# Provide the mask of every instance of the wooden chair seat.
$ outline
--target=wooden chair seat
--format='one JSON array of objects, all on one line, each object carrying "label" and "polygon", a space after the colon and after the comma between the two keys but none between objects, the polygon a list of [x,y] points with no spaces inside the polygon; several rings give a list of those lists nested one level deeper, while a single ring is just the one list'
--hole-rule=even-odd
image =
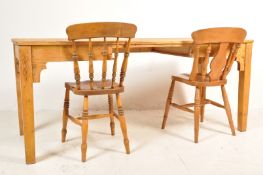
[{"label": "wooden chair seat", "polygon": [[201,75],[197,75],[197,76],[196,80],[189,80],[190,76],[190,74],[184,73],[185,74],[180,74],[176,76],[172,76],[172,80],[173,79],[176,81],[180,82],[185,83],[192,86],[217,86],[224,85],[228,82],[227,81],[225,78],[224,80],[210,81],[210,79],[208,75],[205,76],[204,80],[202,80],[202,76]]},{"label": "wooden chair seat", "polygon": [[66,82],[65,85],[66,88],[71,90],[74,94],[79,95],[97,95],[110,94],[114,94],[124,92],[124,86],[118,86],[120,85],[116,82],[113,84],[114,88],[111,88],[112,82],[111,80],[106,80],[104,83],[104,88],[102,88],[102,81],[93,81],[93,88],[92,90],[90,84],[91,82],[87,80],[88,81],[81,81],[78,89],[77,86],[76,82]]}]

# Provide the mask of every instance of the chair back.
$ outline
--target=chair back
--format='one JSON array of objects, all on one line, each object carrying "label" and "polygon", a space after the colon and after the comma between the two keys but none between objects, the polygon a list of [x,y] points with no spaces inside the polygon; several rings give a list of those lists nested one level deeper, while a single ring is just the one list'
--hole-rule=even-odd
[{"label": "chair back", "polygon": [[218,81],[225,80],[227,75],[230,71],[233,63],[236,57],[238,50],[243,42],[246,36],[246,31],[241,28],[234,28],[226,27],[224,28],[212,28],[199,30],[192,33],[192,38],[194,42],[193,49],[193,54],[194,60],[191,74],[190,75],[190,80],[197,81]]},{"label": "chair back", "polygon": [[[88,50],[87,54],[89,65],[89,73],[90,89],[93,89],[94,79],[94,70],[93,61],[102,60],[102,73],[101,80],[102,84],[101,88],[114,88],[114,86],[116,79],[119,52],[122,51],[124,52],[124,56],[121,67],[120,74],[119,86],[123,86],[124,79],[126,74],[128,60],[130,49],[130,45],[131,39],[135,37],[135,35],[137,28],[134,24],[114,22],[97,22],[95,23],[85,23],[72,25],[67,27],[66,31],[68,36],[68,40],[72,41],[72,59],[74,62],[74,71],[76,83],[79,90],[80,86],[80,71],[78,61],[80,61],[80,56],[84,57],[84,55],[79,55],[77,46],[76,41],[83,40],[88,40]],[[106,87],[107,63],[109,60],[113,60],[113,65],[112,72],[111,83],[110,87]]]}]

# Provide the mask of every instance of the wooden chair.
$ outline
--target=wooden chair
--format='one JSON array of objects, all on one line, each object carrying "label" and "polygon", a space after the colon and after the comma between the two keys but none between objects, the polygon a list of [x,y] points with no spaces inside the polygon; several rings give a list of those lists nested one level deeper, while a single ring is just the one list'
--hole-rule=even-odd
[{"label": "wooden chair", "polygon": [[[97,119],[106,117],[110,118],[111,135],[115,134],[114,116],[120,121],[120,125],[124,140],[125,149],[127,154],[130,154],[129,142],[127,134],[127,128],[120,95],[124,90],[124,80],[126,73],[130,47],[130,42],[132,38],[134,38],[137,29],[135,25],[126,23],[108,22],[99,22],[97,23],[87,23],[71,25],[66,30],[68,38],[72,43],[72,59],[74,63],[74,72],[76,81],[72,83],[66,82],[65,85],[66,90],[65,95],[63,117],[62,142],[65,142],[67,130],[67,122],[69,118],[71,120],[76,124],[81,126],[82,134],[82,143],[81,147],[82,157],[82,162],[86,161],[87,140],[88,126],[88,120]],[[90,115],[88,112],[88,97],[92,95],[108,95],[109,112],[105,114]],[[87,40],[88,51],[87,55],[89,62],[89,79],[85,81],[80,81],[80,71],[78,63],[80,59],[86,55],[79,55],[78,50],[78,44],[76,41],[84,39]],[[82,116],[74,117],[69,114],[69,92],[71,91],[77,95],[84,96],[84,99]],[[94,71],[93,61],[98,61],[99,59],[102,63],[102,70],[101,68],[102,75],[99,80],[95,80],[94,75],[95,69]],[[116,81],[116,77],[118,70],[117,68],[119,51],[124,51],[124,56],[121,68],[119,81]],[[110,79],[107,79],[107,64],[109,61],[113,62],[113,66]],[[115,94],[118,108],[118,115],[114,112],[113,99],[112,94]],[[102,47],[98,45],[98,41],[103,43]]]},{"label": "wooden chair", "polygon": [[[246,31],[241,28],[211,28],[196,31],[192,33],[192,37],[194,41],[193,50],[193,55],[194,59],[191,74],[183,74],[179,76],[172,76],[172,80],[166,103],[164,115],[162,125],[162,129],[165,128],[169,110],[170,106],[189,112],[194,113],[194,142],[198,143],[199,125],[200,115],[203,123],[205,104],[211,104],[221,108],[225,109],[228,119],[229,124],[231,129],[232,135],[235,135],[235,131],[230,108],[225,87],[225,85],[227,82],[226,78],[236,57],[238,50],[246,35]],[[194,103],[180,105],[172,102],[174,87],[176,81],[190,85],[195,87],[195,98]],[[206,87],[210,86],[221,86],[222,95],[224,103],[224,106],[216,102],[206,98]],[[194,110],[188,108],[190,107],[194,107]]]}]

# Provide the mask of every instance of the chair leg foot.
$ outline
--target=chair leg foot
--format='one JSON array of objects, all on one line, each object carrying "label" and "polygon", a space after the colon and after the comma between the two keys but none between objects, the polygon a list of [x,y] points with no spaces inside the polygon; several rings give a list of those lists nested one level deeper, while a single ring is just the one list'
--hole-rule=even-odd
[{"label": "chair leg foot", "polygon": [[81,150],[82,158],[82,162],[85,162],[86,160],[87,144],[81,144]]},{"label": "chair leg foot", "polygon": [[162,124],[161,129],[165,129],[168,116],[164,116],[163,119],[163,120]]},{"label": "chair leg foot", "polygon": [[64,143],[66,139],[67,129],[62,129],[61,133],[62,131],[62,141],[61,139],[62,143]]},{"label": "chair leg foot", "polygon": [[113,137],[115,134],[115,123],[114,122],[110,122],[111,134]]},{"label": "chair leg foot", "polygon": [[194,143],[198,143],[199,141],[199,130],[195,129],[194,136]]},{"label": "chair leg foot", "polygon": [[126,151],[127,154],[131,154],[130,153],[129,140],[128,139],[124,139],[124,143]]}]

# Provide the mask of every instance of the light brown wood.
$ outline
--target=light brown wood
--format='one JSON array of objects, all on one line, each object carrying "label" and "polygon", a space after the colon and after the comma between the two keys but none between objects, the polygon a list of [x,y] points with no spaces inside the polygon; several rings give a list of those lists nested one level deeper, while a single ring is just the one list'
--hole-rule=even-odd
[{"label": "light brown wood", "polygon": [[[67,121],[69,119],[74,123],[81,126],[82,130],[82,143],[81,147],[82,157],[82,162],[86,161],[87,142],[88,120],[97,119],[108,117],[110,118],[111,135],[115,135],[115,131],[114,114],[115,116],[112,94],[116,94],[118,110],[119,114],[115,117],[119,119],[124,139],[124,144],[126,149],[126,153],[130,153],[128,136],[127,135],[127,128],[119,93],[123,92],[124,88],[123,84],[126,73],[131,40],[135,36],[136,26],[132,24],[122,23],[87,23],[83,24],[79,24],[70,26],[67,29],[68,38],[72,43],[72,58],[74,65],[75,82],[65,82],[66,91],[64,105],[62,137],[62,142],[65,141]],[[98,114],[94,115],[88,114],[88,96],[92,95],[108,95],[109,113],[105,114]],[[81,82],[80,69],[78,63],[81,59],[81,55],[79,54],[78,43],[75,42],[80,39],[88,39],[88,45],[89,79]],[[70,91],[77,95],[84,95],[83,114],[79,117],[74,117],[68,114],[69,100],[69,91]],[[124,56],[121,69],[119,82],[115,82],[117,71],[117,64],[119,51],[119,38],[126,38],[126,43],[123,47],[124,51]],[[99,80],[95,80],[94,73],[93,61],[98,61],[102,61],[101,77]],[[114,49],[114,55],[112,73],[112,78],[107,80],[108,61],[112,60],[112,52]],[[95,38],[102,38],[102,50],[93,46],[97,43],[92,40]],[[116,36],[114,44],[108,44],[107,40],[110,36],[111,39]],[[102,52],[99,55],[98,50]],[[114,40],[109,41],[114,43]]]},{"label": "light brown wood", "polygon": [[[191,46],[193,43],[193,39],[191,38],[134,38],[131,43],[131,48],[137,47],[141,48],[142,47],[159,48],[162,47],[167,49],[167,50],[171,49],[172,50],[176,46],[182,46],[183,44],[187,44]],[[25,46],[67,46],[71,48],[72,44],[68,39],[64,38],[14,38],[11,40],[14,45]],[[88,42],[88,41],[84,40],[86,41],[79,41],[78,45],[82,45],[87,46]],[[255,41],[247,39],[243,42],[245,44],[252,43]],[[98,44],[101,43],[102,39],[98,39],[96,40]],[[123,43],[120,39],[120,45],[123,45]],[[109,43],[110,45],[110,40]]]},{"label": "light brown wood", "polygon": [[223,99],[226,112],[228,119],[229,125],[231,129],[232,135],[235,135],[235,130],[233,122],[232,117],[230,106],[230,103],[229,105],[227,94],[224,86],[221,86],[222,95]]},{"label": "light brown wood", "polygon": [[194,103],[187,103],[189,104],[180,105],[183,107],[192,107],[196,104]]},{"label": "light brown wood", "polygon": [[120,87],[122,87],[124,82],[124,79],[126,75],[127,66],[128,62],[129,52],[130,48],[130,44],[131,40],[129,39],[126,46],[124,54],[124,58],[122,64],[120,76]]},{"label": "light brown wood", "polygon": [[200,112],[200,87],[196,87],[195,94],[195,98],[194,113],[194,142],[197,143],[198,143],[199,132],[199,128]]},{"label": "light brown wood", "polygon": [[33,94],[33,82],[31,62],[31,48],[27,46],[23,46],[18,48],[19,50],[19,64],[20,78],[21,104],[20,102],[23,122],[24,140],[25,145],[26,163],[29,164],[35,163],[35,145],[34,124],[34,115]]},{"label": "light brown wood", "polygon": [[74,43],[72,44],[73,46],[74,51],[73,49],[72,59],[74,63],[74,72],[75,78],[74,76],[76,83],[75,89],[77,90],[80,89],[80,78],[81,80],[80,75],[80,73],[78,61],[78,56],[76,52],[76,47]]},{"label": "light brown wood", "polygon": [[[22,55],[26,58],[22,58],[31,61],[24,62],[32,73],[23,73],[29,69],[20,69],[21,67],[17,65],[19,74],[15,73],[17,81],[16,80],[17,94],[18,116],[22,116],[18,119],[23,119],[22,111],[25,109],[32,109],[32,103],[22,103],[22,95],[23,91],[27,95],[29,99],[33,100],[33,93],[30,89],[29,92],[20,90],[21,84],[21,77],[24,79],[31,79],[33,80],[28,82],[27,86],[33,86],[33,83],[37,83],[41,81],[40,76],[42,70],[46,69],[46,64],[49,62],[57,62],[72,61],[71,57],[72,55],[72,42],[65,39],[58,39],[54,38],[50,39],[42,38],[36,39],[25,38],[21,39],[12,39],[14,47],[14,54],[16,59],[15,64],[20,65],[21,61],[21,55]],[[249,95],[250,75],[253,41],[254,40],[245,40],[242,44],[238,52],[236,60],[238,64],[239,77],[238,98],[238,131],[246,131],[247,124],[248,104]],[[189,38],[135,38],[131,41],[130,52],[151,52],[181,56],[186,57],[191,57],[193,40]],[[25,141],[26,163],[35,163],[35,149],[27,149],[33,145],[35,145],[34,136],[30,135],[30,131],[23,134],[32,141]],[[88,41],[78,41],[77,43],[80,60],[88,61]],[[26,116],[31,121],[28,125],[28,120],[22,120],[23,126],[34,133],[34,115],[34,111],[31,112],[33,113]],[[101,54],[102,48],[102,41],[104,40],[97,39],[94,43],[95,56]],[[120,38],[119,45],[119,52],[123,54],[123,51],[125,41]],[[24,51],[24,47],[30,48],[31,54],[20,54]],[[108,40],[108,45],[112,44],[115,48],[117,43]],[[212,47],[212,52],[216,48]],[[23,76],[27,75],[27,77]]]},{"label": "light brown wood", "polygon": [[[82,120],[81,131],[82,129],[82,139],[81,150],[82,158],[82,162],[85,162],[86,160],[87,145],[87,141],[88,127],[88,120]],[[83,116],[84,117],[88,117],[88,96],[84,96],[83,109],[82,117]]]},{"label": "light brown wood", "polygon": [[174,103],[169,104],[174,107],[182,110],[187,112],[194,113],[194,111],[186,107],[183,106],[185,105],[179,105],[175,103]]},{"label": "light brown wood", "polygon": [[[91,93],[102,94],[107,94],[104,90],[110,88],[112,92],[107,93],[119,93],[124,90],[118,87],[123,87],[123,83],[126,72],[129,53],[130,51],[130,44],[131,40],[135,35],[136,29],[136,25],[125,23],[105,22],[103,23],[91,23],[77,24],[67,27],[67,32],[69,40],[72,42],[72,60],[74,60],[74,71],[76,83],[74,86],[74,84],[66,83],[66,87],[67,86],[76,94],[91,95]],[[116,72],[112,72],[111,82],[114,83],[109,86],[106,79],[108,55],[112,55],[107,51],[114,49],[115,51],[115,55],[113,67],[113,71],[116,71],[117,62],[117,57],[119,49],[118,46],[119,38],[127,38],[127,41],[124,47],[124,58],[122,64],[120,75],[120,80],[118,85],[114,86],[115,77]],[[90,88],[85,87],[85,85],[81,86],[80,77],[80,72],[78,64],[78,61],[81,61],[79,55],[76,41],[80,39],[88,39],[88,46],[89,50],[88,54],[89,60],[89,80],[84,82],[89,84]],[[96,87],[93,87],[94,81],[94,75],[93,60],[102,60],[102,76],[101,81],[98,81]],[[95,55],[98,57],[95,57],[93,47],[93,39],[94,39],[101,38],[103,39],[103,49],[100,55]],[[113,48],[111,44],[107,45],[107,38],[112,38],[111,42],[114,42],[113,36],[115,39],[115,44],[117,48]],[[98,91],[94,91],[95,88]]]},{"label": "light brown wood", "polygon": [[[90,89],[93,90],[94,82],[94,71],[93,62],[94,54],[93,56],[94,52],[93,51],[91,37],[89,40],[89,50],[88,54],[89,60],[89,73],[90,85]],[[84,89],[82,88],[77,88],[78,90],[80,89]],[[73,43],[75,43],[74,41]]]},{"label": "light brown wood", "polygon": [[[244,64],[244,69],[240,69],[239,76],[239,82],[238,101],[238,127],[239,131],[246,131],[247,126],[248,106],[249,100],[250,80],[251,67],[252,51],[253,43],[249,43],[245,45],[245,49],[243,53],[246,54],[242,56],[241,59]],[[238,67],[242,68],[242,64]]]},{"label": "light brown wood", "polygon": [[205,104],[210,104],[221,108],[225,108],[225,106],[214,101],[209,99],[205,99]]},{"label": "light brown wood", "polygon": [[164,115],[162,125],[162,127],[160,128],[164,129],[166,125],[167,120],[170,107],[170,106],[172,102],[172,98],[174,90],[175,82],[175,81],[173,78],[172,80],[169,91],[166,102]]},{"label": "light brown wood", "polygon": [[115,37],[130,38],[134,38],[137,30],[137,28],[134,24],[115,22],[95,22],[93,23],[88,23],[74,24],[70,26],[68,26],[66,30],[68,37],[69,40],[86,39],[92,38]]},{"label": "light brown wood", "polygon": [[22,136],[24,132],[23,131],[23,120],[22,116],[21,101],[21,89],[20,76],[19,65],[19,61],[17,57],[16,56],[16,52],[15,54],[17,47],[13,46],[14,54],[14,63],[15,67],[16,83],[17,98],[18,104],[18,112],[19,128],[19,132],[21,136]]},{"label": "light brown wood", "polygon": [[116,78],[117,66],[119,51],[119,37],[117,37],[116,41],[116,45],[114,55],[114,60],[112,74],[112,83],[111,87],[114,88],[114,86]]},{"label": "light brown wood", "polygon": [[102,83],[102,89],[106,88],[105,87],[106,78],[107,70],[107,63],[108,49],[106,41],[106,37],[104,37],[104,45],[102,53],[103,60],[102,67],[102,81],[101,79]]},{"label": "light brown wood", "polygon": [[206,87],[201,87],[201,102],[200,111],[201,115],[200,113],[201,117],[200,115],[200,121],[203,122],[204,120],[205,105],[206,103]]},{"label": "light brown wood", "polygon": [[115,134],[115,127],[114,116],[114,112],[113,99],[112,94],[109,94],[108,97],[109,113],[110,114],[111,114],[110,118],[110,122],[111,134],[113,137]]},{"label": "light brown wood", "polygon": [[76,117],[71,115],[66,116],[69,118],[67,119],[69,119],[74,123],[80,126],[82,125],[82,121]]},{"label": "light brown wood", "polygon": [[[185,111],[194,113],[194,142],[198,144],[199,126],[199,118],[203,123],[204,116],[204,112],[205,104],[211,104],[225,109],[231,130],[233,136],[235,132],[230,106],[227,98],[227,94],[224,86],[227,82],[226,78],[231,69],[233,63],[237,55],[239,49],[244,40],[246,35],[246,30],[239,28],[210,28],[196,31],[192,33],[192,37],[194,41],[193,50],[193,64],[191,74],[183,74],[179,76],[172,76],[171,88],[173,88],[175,81],[181,82],[195,87],[196,89],[195,94],[194,111],[193,111],[187,107],[191,107],[192,103],[183,105],[180,105],[172,102],[171,98],[173,90],[174,89],[170,89],[168,95],[163,119],[162,130],[165,126],[169,109],[169,105],[174,107]],[[221,86],[222,94],[224,105],[218,103],[208,99],[206,99],[206,88],[210,86]]]},{"label": "light brown wood", "polygon": [[116,94],[116,98],[118,110],[118,118],[120,122],[120,125],[124,140],[124,144],[126,151],[127,154],[130,154],[129,139],[128,140],[127,129],[126,122],[124,114],[124,111],[122,105],[120,94]]},{"label": "light brown wood", "polygon": [[76,117],[72,117],[75,119],[80,120],[88,120],[99,119],[107,117],[112,117],[113,115],[108,113],[106,114],[91,114],[87,116]]},{"label": "light brown wood", "polygon": [[82,141],[81,148],[82,162],[85,162],[86,161],[87,153],[87,143],[88,127],[88,120],[84,120],[83,119],[81,128],[82,132]]},{"label": "light brown wood", "polygon": [[[46,68],[46,63],[51,62],[72,61],[71,56],[72,50],[71,48],[72,44],[70,41],[63,39],[12,39],[15,46],[31,46],[32,54],[32,63],[34,66],[33,68],[34,82],[40,82],[40,74],[42,70]],[[190,57],[192,48],[193,41],[192,39],[178,38],[169,39],[158,38],[154,39],[148,38],[134,38],[131,43],[130,52],[155,52],[159,53],[176,55]],[[78,46],[79,60],[88,60],[88,57],[86,57],[88,50],[87,46],[89,41],[78,41],[77,44]],[[245,50],[247,44],[252,44],[254,40],[245,40],[243,44],[242,50],[240,51],[239,56],[237,60],[239,64],[240,71],[244,70],[244,66]],[[95,50],[97,54],[101,53],[100,47],[102,43],[102,40],[98,40],[93,42],[95,42],[97,46]],[[120,40],[119,44],[120,52],[123,52],[123,46],[125,42]],[[109,45],[115,43],[109,41]]]},{"label": "light brown wood", "polygon": [[[193,32],[192,37],[194,41],[194,55],[194,59],[193,68],[189,79],[193,81],[200,80],[204,81],[206,79],[211,82],[212,81],[216,81],[225,80],[226,76],[229,72],[236,56],[238,50],[243,42],[246,35],[246,30],[239,28],[209,28],[211,29],[206,29]],[[212,45],[218,45],[217,51],[214,55],[210,54]],[[203,58],[201,52],[204,47],[206,47],[205,60],[202,61]],[[210,62],[210,70],[211,71],[207,72],[208,60],[210,56],[212,59]],[[201,60],[202,69],[198,71],[198,66],[200,63]]]},{"label": "light brown wood", "polygon": [[67,126],[69,111],[69,90],[70,89],[66,88],[64,102],[64,107],[62,119],[63,123],[62,121],[62,132],[61,130],[62,134],[62,142],[65,142],[66,138],[67,130]]}]

